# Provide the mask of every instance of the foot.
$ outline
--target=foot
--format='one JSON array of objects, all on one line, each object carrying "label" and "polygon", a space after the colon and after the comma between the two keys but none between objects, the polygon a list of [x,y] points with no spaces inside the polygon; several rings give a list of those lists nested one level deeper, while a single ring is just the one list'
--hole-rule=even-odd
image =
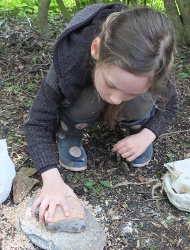
[{"label": "foot", "polygon": [[82,145],[77,142],[81,140],[77,140],[77,138],[73,138],[73,136],[66,136],[65,139],[58,139],[59,159],[60,165],[66,169],[68,170],[75,171],[82,171],[86,169],[87,167],[87,159],[85,151]]}]

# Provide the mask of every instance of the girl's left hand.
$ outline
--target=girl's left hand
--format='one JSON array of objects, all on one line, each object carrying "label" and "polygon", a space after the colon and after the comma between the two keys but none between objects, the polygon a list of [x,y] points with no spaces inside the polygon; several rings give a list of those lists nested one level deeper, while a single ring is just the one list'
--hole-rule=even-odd
[{"label": "girl's left hand", "polygon": [[143,153],[144,153],[147,147],[154,141],[156,137],[154,133],[150,130],[146,128],[143,129],[143,130],[136,134],[131,135],[123,139],[116,143],[113,147],[112,152],[116,152],[116,151],[124,158],[128,161],[131,162]]}]

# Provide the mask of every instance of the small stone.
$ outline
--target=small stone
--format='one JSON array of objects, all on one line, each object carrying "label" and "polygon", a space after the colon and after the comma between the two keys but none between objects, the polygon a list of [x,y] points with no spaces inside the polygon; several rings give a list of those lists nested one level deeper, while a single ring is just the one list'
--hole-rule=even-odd
[{"label": "small stone", "polygon": [[39,183],[39,181],[33,178],[30,178],[24,174],[20,172],[18,172],[17,174],[16,172],[16,176],[13,181],[13,200],[15,204],[19,204],[29,193],[35,185]]},{"label": "small stone", "polygon": [[86,230],[82,232],[78,233],[58,232],[55,233],[47,230],[36,218],[31,216],[31,208],[33,201],[28,204],[26,211],[20,218],[20,225],[22,230],[25,234],[32,242],[32,243],[36,245],[42,249],[61,250],[66,250],[70,249],[75,250],[103,250],[106,243],[106,237],[105,233],[96,219],[84,206],[85,218]]},{"label": "small stone", "polygon": [[77,196],[81,196],[84,195],[85,191],[83,186],[78,186],[74,188],[74,192]]},{"label": "small stone", "polygon": [[121,168],[122,168],[124,172],[130,172],[130,169],[127,163],[123,161],[121,164]]}]

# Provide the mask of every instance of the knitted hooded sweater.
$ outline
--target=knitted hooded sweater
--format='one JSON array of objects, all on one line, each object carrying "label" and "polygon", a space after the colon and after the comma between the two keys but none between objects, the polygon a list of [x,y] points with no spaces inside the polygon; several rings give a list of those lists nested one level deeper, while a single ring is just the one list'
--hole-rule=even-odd
[{"label": "knitted hooded sweater", "polygon": [[[92,69],[90,65],[90,47],[93,40],[101,30],[102,24],[111,13],[120,11],[127,7],[123,5],[119,4],[95,4],[85,8],[76,15],[67,26],[59,38],[54,49],[53,62],[46,76],[43,80],[40,89],[27,118],[25,125],[26,138],[29,151],[35,166],[40,173],[56,167],[58,166],[55,147],[52,137],[54,130],[54,124],[60,114],[60,106],[63,101],[68,103],[68,105],[73,104],[84,88],[92,84]],[[150,118],[147,123],[143,126],[149,129],[158,137],[169,125],[169,124],[177,110],[177,96],[175,88],[173,86],[172,93],[169,87],[168,92],[169,100],[164,110],[157,110],[156,115]]]}]

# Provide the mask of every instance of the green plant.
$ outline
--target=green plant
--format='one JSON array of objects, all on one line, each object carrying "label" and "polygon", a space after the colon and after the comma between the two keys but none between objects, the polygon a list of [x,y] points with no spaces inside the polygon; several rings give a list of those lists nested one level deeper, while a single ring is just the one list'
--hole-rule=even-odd
[{"label": "green plant", "polygon": [[[1,0],[0,3],[0,16],[4,17],[8,11],[9,13],[10,14],[25,17],[33,15],[33,16],[37,17],[38,7],[38,0]],[[152,7],[160,11],[165,13],[165,10],[163,1],[157,0],[151,1],[153,0],[147,0],[146,2],[148,7]],[[76,1],[74,0],[64,0],[64,3],[67,9],[70,13],[76,13]],[[49,8],[49,15],[55,14],[56,13],[60,14],[61,12],[56,0],[51,0],[51,2]],[[82,9],[88,5],[89,5],[89,1],[87,0],[81,0],[80,3],[80,8]],[[144,0],[138,0],[139,6],[143,6],[144,2]],[[113,0],[107,0],[106,3],[115,3],[115,1]]]},{"label": "green plant", "polygon": [[81,180],[82,178],[82,176],[80,174],[76,173],[75,174],[75,179],[77,180]]},{"label": "green plant", "polygon": [[102,186],[107,187],[111,187],[111,184],[109,182],[100,180],[101,181],[99,181]]},{"label": "green plant", "polygon": [[8,139],[9,141],[13,139],[13,136],[10,135],[9,137],[8,135]]},{"label": "green plant", "polygon": [[180,55],[180,59],[186,59],[188,57],[186,55],[182,55],[181,57]]},{"label": "green plant", "polygon": [[100,194],[101,189],[101,185],[99,184],[98,184],[96,189],[93,189],[93,193],[98,194],[96,195]]},{"label": "green plant", "polygon": [[184,73],[182,72],[178,74],[179,77],[185,79],[190,78],[190,74],[189,76],[187,73]]},{"label": "green plant", "polygon": [[152,246],[151,247],[150,245],[149,250],[156,250],[156,247]]},{"label": "green plant", "polygon": [[174,154],[172,153],[168,153],[166,154],[170,161],[172,161],[174,156]]},{"label": "green plant", "polygon": [[101,190],[101,188],[102,186],[107,187],[109,187],[110,189],[111,185],[110,183],[106,181],[100,180],[98,183],[94,181],[89,179],[90,180],[86,181],[83,185],[85,185],[83,186],[89,189],[92,189],[93,188],[92,192],[96,194],[99,194]]},{"label": "green plant", "polygon": [[22,140],[22,138],[19,138],[18,141],[19,144]]},{"label": "green plant", "polygon": [[187,146],[188,148],[190,144],[188,142],[184,142],[183,145],[186,149]]},{"label": "green plant", "polygon": [[138,223],[137,225],[136,223],[134,227],[137,229],[139,227]]},{"label": "green plant", "polygon": [[29,90],[36,91],[37,89],[37,85],[35,84],[27,84],[27,89]]},{"label": "green plant", "polygon": [[85,187],[90,189],[90,188],[94,187],[92,186],[96,184],[97,183],[91,180],[88,181],[87,180],[84,184]]},{"label": "green plant", "polygon": [[157,179],[158,177],[157,173],[156,175],[155,173],[153,176],[154,179]]},{"label": "green plant", "polygon": [[175,141],[177,141],[179,138],[176,136],[172,136],[171,138]]}]

